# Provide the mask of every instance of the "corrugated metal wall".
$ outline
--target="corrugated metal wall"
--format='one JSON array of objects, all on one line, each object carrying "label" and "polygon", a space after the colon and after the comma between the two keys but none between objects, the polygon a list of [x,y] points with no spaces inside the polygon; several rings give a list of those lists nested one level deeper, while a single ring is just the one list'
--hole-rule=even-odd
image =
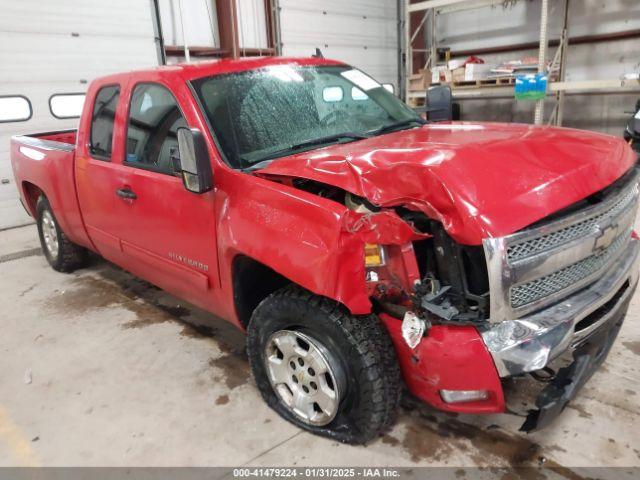
[{"label": "corrugated metal wall", "polygon": [[240,46],[243,48],[268,48],[267,31],[267,20],[264,0],[236,0],[236,6],[238,14],[238,23],[239,28],[238,33]]},{"label": "corrugated metal wall", "polygon": [[280,18],[283,55],[290,56],[310,56],[317,47],[321,49],[325,57],[340,60],[359,67],[381,82],[397,84],[398,35],[397,30],[397,2],[393,0],[354,0],[350,1],[332,0],[280,0]]},{"label": "corrugated metal wall", "polygon": [[165,45],[184,46],[184,36],[188,46],[196,46],[219,47],[216,11],[213,0],[159,0],[160,14]]},{"label": "corrugated metal wall", "polygon": [[[534,42],[538,41],[541,1],[521,1],[510,7],[483,8],[441,15],[438,19],[437,38],[440,45],[450,47],[452,51]],[[627,73],[639,72],[640,68],[640,42],[637,38],[592,44],[568,45],[566,81],[617,79]],[[629,115],[627,111],[632,110],[638,96],[637,92],[611,95],[570,95],[565,98],[564,126],[600,131],[620,136]],[[636,0],[572,0],[570,4],[569,37],[577,37],[640,29],[640,2]],[[534,102],[517,102],[511,99],[491,100],[479,98],[461,101],[463,119],[532,123],[533,119]],[[562,29],[564,1],[550,2],[549,23],[549,39],[558,39]],[[503,61],[520,58],[527,55],[537,57],[537,49],[526,51],[513,52],[481,56],[487,64],[496,65]],[[553,105],[550,101],[545,109],[547,119],[553,109]],[[556,49],[551,47],[548,58],[552,60]]]},{"label": "corrugated metal wall", "polygon": [[0,0],[0,95],[24,95],[32,102],[33,116],[28,122],[0,123],[0,179],[9,179],[10,183],[0,183],[0,229],[30,221],[19,204],[9,161],[9,138],[14,134],[75,128],[77,119],[64,120],[56,119],[49,110],[48,98],[54,93],[84,92],[92,78],[114,72],[156,65],[158,60],[150,0],[59,0],[53,1],[31,0]]},{"label": "corrugated metal wall", "polygon": [[[354,0],[350,1],[330,0],[279,0],[282,53],[286,56],[308,56],[314,53],[316,47],[321,48],[325,56],[352,64],[364,70],[381,82],[397,85],[398,39],[397,0]],[[185,36],[190,47],[219,47],[219,35],[213,0],[159,0],[165,45],[183,46]],[[238,37],[241,48],[268,48],[267,17],[264,0],[235,0],[238,17]],[[185,61],[183,57],[170,57],[169,63]],[[192,57],[192,61],[196,62],[204,59]]]}]

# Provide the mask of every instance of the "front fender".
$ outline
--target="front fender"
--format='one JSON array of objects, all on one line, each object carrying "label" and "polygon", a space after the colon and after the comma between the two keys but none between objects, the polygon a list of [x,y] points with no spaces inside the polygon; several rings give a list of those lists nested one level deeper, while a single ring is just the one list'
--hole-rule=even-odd
[{"label": "front fender", "polygon": [[[339,203],[275,182],[244,174],[230,173],[218,179],[220,185],[217,208],[219,244],[221,263],[228,268],[237,254],[245,255],[267,266],[296,284],[314,293],[334,300],[346,306],[352,314],[366,314],[371,312],[371,304],[365,282],[364,243],[403,244],[413,239],[424,238],[392,211],[366,215],[356,214]],[[230,272],[222,275],[230,280]]]}]

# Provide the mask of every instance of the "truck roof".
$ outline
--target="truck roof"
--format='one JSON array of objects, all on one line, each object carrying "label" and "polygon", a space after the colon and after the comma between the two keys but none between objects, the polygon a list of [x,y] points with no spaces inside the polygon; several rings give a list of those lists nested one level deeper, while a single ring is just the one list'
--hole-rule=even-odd
[{"label": "truck roof", "polygon": [[276,65],[296,64],[302,66],[331,65],[345,65],[340,61],[314,57],[252,57],[254,58],[227,59],[190,63],[181,63],[119,73],[101,77],[94,79],[99,83],[135,78],[146,79],[152,77],[168,79],[178,77],[185,81],[203,77],[251,70]]}]

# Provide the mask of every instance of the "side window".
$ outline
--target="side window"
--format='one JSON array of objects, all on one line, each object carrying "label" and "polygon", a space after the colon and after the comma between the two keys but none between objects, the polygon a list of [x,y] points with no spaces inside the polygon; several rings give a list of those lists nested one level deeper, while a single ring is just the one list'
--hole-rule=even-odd
[{"label": "side window", "polygon": [[120,91],[120,86],[111,85],[101,88],[96,95],[92,116],[89,151],[91,155],[96,158],[109,161],[111,159],[114,122]]},{"label": "side window", "polygon": [[375,101],[371,100],[368,94],[361,89],[354,85],[351,89],[351,98],[356,106],[356,107],[361,113],[361,114],[374,116],[380,116],[384,117],[387,113]]},{"label": "side window", "polygon": [[344,92],[342,86],[328,86],[323,88],[323,98],[324,102],[330,103],[335,102],[341,102],[344,97]]},{"label": "side window", "polygon": [[187,126],[185,121],[174,97],[166,88],[157,84],[141,84],[136,86],[132,94],[127,133],[126,151],[126,163],[135,167],[148,169],[162,173],[173,175],[174,171],[171,158],[174,151],[178,149],[177,132],[178,128]]},{"label": "side window", "polygon": [[355,86],[351,88],[351,97],[353,100],[360,101],[368,100],[369,98],[367,94],[362,91],[362,90]]}]

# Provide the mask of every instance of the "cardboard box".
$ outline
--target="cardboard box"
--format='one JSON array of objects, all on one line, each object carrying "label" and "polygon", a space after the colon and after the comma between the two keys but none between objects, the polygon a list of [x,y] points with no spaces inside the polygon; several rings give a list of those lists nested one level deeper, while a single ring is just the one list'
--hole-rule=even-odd
[{"label": "cardboard box", "polygon": [[461,68],[457,68],[452,71],[452,81],[455,83],[464,82],[465,80],[465,75],[466,69],[463,67],[459,67]]},{"label": "cardboard box", "polygon": [[447,65],[449,69],[453,71],[459,68],[464,68],[466,60],[468,59],[464,58],[466,59],[454,59],[449,61]]},{"label": "cardboard box", "polygon": [[436,84],[440,83],[441,80],[440,76],[440,72],[446,67],[437,66],[432,69],[431,84]]},{"label": "cardboard box", "polygon": [[465,66],[465,70],[464,81],[473,81],[480,80],[488,78],[491,68],[488,64],[476,64],[470,63]]},{"label": "cardboard box", "polygon": [[409,91],[420,91],[425,90],[431,85],[432,81],[432,75],[430,69],[421,69],[419,73],[410,75],[409,80]]}]

